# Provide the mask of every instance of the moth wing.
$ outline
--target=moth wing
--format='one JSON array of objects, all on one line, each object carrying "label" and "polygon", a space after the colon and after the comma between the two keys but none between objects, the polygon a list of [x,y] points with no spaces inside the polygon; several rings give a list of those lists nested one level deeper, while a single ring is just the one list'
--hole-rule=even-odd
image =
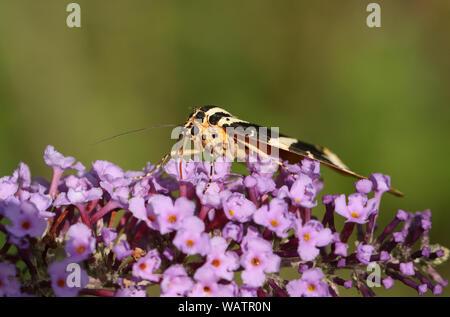
[{"label": "moth wing", "polygon": [[[316,145],[312,145],[296,139],[284,137],[280,137],[278,141],[279,143],[280,149],[282,149],[281,155],[280,155],[282,159],[294,162],[298,162],[298,156],[315,160],[344,174],[351,175],[358,178],[363,179],[367,178],[354,172],[349,169],[342,161],[339,157],[327,148]],[[270,143],[274,143],[278,140],[274,140]]]},{"label": "moth wing", "polygon": [[[368,179],[368,178],[352,171],[340,160],[338,156],[327,148],[316,145],[312,145],[292,138],[281,137],[279,138],[280,148],[280,158],[290,161],[299,161],[295,160],[295,156],[306,157],[315,160],[345,175],[349,175],[361,179]],[[404,194],[396,189],[392,188],[388,191],[397,196],[402,197]]]},{"label": "moth wing", "polygon": [[[347,167],[337,155],[327,148],[316,145],[312,145],[296,139],[287,137],[286,136],[272,137],[269,131],[268,135],[265,135],[258,139],[258,151],[262,148],[266,150],[263,152],[270,155],[273,151],[270,147],[278,149],[279,156],[282,160],[286,160],[293,163],[300,161],[300,158],[308,158],[319,162],[337,171],[342,174],[352,176],[359,179],[368,179],[368,178],[352,171]],[[403,196],[403,193],[392,187],[389,192],[399,197]],[[259,146],[262,144],[266,145],[263,147]]]}]

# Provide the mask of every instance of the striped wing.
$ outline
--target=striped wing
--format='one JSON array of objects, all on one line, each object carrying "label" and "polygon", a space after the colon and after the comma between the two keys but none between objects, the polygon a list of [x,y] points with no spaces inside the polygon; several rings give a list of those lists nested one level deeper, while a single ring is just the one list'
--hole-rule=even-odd
[{"label": "striped wing", "polygon": [[[262,135],[258,132],[250,137],[258,139],[257,146],[259,150],[265,147],[259,145],[264,144],[268,155],[271,153],[270,147],[274,147],[278,148],[278,152],[281,159],[293,162],[298,162],[304,158],[309,158],[317,161],[343,174],[352,176],[361,179],[369,179],[366,177],[358,174],[352,171],[340,160],[338,156],[328,149],[328,148],[310,144],[284,135],[276,135],[272,138],[272,132],[268,129],[266,135]],[[224,129],[229,128],[254,128],[257,132],[261,126],[239,119],[235,117],[225,110],[221,108],[213,106],[206,106],[201,108],[208,115],[210,124],[217,125]],[[397,196],[403,196],[402,192],[392,188],[388,191]],[[239,143],[244,139],[248,143],[248,136],[243,135],[244,138],[236,138],[234,134],[233,138]],[[249,144],[242,144],[248,149]],[[238,132],[234,129],[234,133]]]},{"label": "striped wing", "polygon": [[[287,137],[286,136],[274,137],[267,135],[259,139],[267,140],[268,147],[277,147],[279,150],[279,155],[282,160],[286,160],[293,163],[296,163],[300,161],[304,158],[309,158],[317,161],[337,171],[342,174],[352,176],[359,179],[368,179],[368,178],[352,171],[340,160],[338,156],[327,148],[316,145],[312,145],[296,139]],[[389,192],[399,197],[403,196],[403,193],[392,187]]]},{"label": "striped wing", "polygon": [[[368,178],[352,171],[339,159],[339,157],[327,148],[316,145],[312,145],[292,138],[282,137],[279,138],[280,150],[280,157],[285,160],[297,162],[299,161],[298,157],[306,158],[306,157],[317,161],[345,175],[349,175],[361,179],[368,179]],[[392,187],[389,192],[397,196],[402,197],[403,193]]]}]

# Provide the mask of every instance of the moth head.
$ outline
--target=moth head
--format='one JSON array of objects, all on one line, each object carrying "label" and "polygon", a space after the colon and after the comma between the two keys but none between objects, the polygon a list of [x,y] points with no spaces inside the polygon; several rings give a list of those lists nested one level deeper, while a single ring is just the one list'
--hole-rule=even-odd
[{"label": "moth head", "polygon": [[187,135],[194,137],[197,136],[202,133],[203,128],[204,130],[205,124],[205,120],[206,116],[205,112],[200,109],[195,109],[195,110],[188,118],[184,126]]}]

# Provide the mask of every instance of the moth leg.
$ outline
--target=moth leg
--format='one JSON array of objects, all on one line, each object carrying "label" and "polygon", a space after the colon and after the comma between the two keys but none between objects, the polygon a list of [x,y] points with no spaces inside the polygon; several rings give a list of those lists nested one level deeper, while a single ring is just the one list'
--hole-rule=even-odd
[{"label": "moth leg", "polygon": [[155,167],[154,169],[149,172],[145,175],[143,176],[133,177],[132,179],[133,181],[138,180],[140,180],[149,177],[155,172],[161,168],[161,166],[163,166],[169,157],[170,155],[170,153],[167,153]]},{"label": "moth leg", "polygon": [[[225,142],[222,142],[222,144],[220,147],[220,148],[222,151],[223,152],[217,151],[215,150],[219,147],[214,145],[213,150],[217,156],[216,155],[215,159],[219,156],[221,156],[225,159],[227,156],[227,147]],[[214,161],[211,161],[210,164],[210,172],[209,179],[208,183],[203,191],[203,195],[208,190],[212,182],[214,170]]]},{"label": "moth leg", "polygon": [[212,182],[214,169],[214,163],[212,160],[210,163],[210,171],[209,180],[204,190],[203,189],[203,193],[204,195],[209,188]]},{"label": "moth leg", "polygon": [[[155,167],[155,168],[143,176],[133,177],[132,179],[133,181],[138,180],[140,180],[149,177],[162,167],[168,159],[169,157],[173,155],[173,153],[171,152],[166,154],[165,154],[161,160]],[[181,147],[178,151],[178,153],[183,153],[183,149],[186,143],[185,139],[184,142],[183,147]]]},{"label": "moth leg", "polygon": [[180,180],[183,179],[182,164],[182,160],[184,160],[184,158],[183,156],[185,152],[185,148],[187,144],[188,140],[187,135],[185,135],[184,138],[183,142],[183,146],[178,150],[179,161],[180,179]]}]

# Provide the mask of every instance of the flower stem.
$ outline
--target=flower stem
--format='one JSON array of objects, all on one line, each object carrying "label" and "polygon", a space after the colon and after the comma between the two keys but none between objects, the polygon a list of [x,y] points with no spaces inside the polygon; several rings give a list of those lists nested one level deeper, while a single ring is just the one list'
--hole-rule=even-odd
[{"label": "flower stem", "polygon": [[199,217],[201,220],[205,220],[206,217],[210,209],[211,208],[205,205],[202,205],[201,209],[200,210]]},{"label": "flower stem", "polygon": [[334,221],[334,211],[335,207],[334,205],[334,201],[325,205],[326,209],[322,222],[322,223],[325,227],[326,226],[327,222],[329,227],[332,231],[336,231]]},{"label": "flower stem", "polygon": [[146,223],[145,222],[141,222],[131,242],[130,243],[130,248],[134,248],[135,244],[142,238],[149,229]]},{"label": "flower stem", "polygon": [[77,207],[80,213],[81,218],[83,222],[86,226],[90,227],[91,225],[88,214],[86,207],[84,204],[76,204],[75,206]]},{"label": "flower stem", "polygon": [[64,171],[61,169],[57,167],[54,167],[53,170],[52,180],[50,186],[49,190],[49,194],[52,198],[56,197],[57,192],[57,188],[59,184],[59,182]]},{"label": "flower stem", "polygon": [[311,209],[309,208],[302,208],[303,210],[304,219],[304,223],[307,223],[311,218]]},{"label": "flower stem", "polygon": [[250,187],[249,189],[248,187],[248,192],[250,200],[253,202],[256,207],[259,207],[259,204],[257,195],[255,187]]},{"label": "flower stem", "polygon": [[179,187],[179,191],[180,197],[187,197],[188,191],[188,183],[184,182],[181,182],[180,180]]},{"label": "flower stem", "polygon": [[341,242],[345,243],[349,240],[348,239],[352,233],[354,228],[355,223],[353,222],[346,222],[342,230],[341,235]]},{"label": "flower stem", "polygon": [[6,254],[8,251],[11,245],[9,242],[5,242],[5,243],[1,249],[0,248],[0,253]]},{"label": "flower stem", "polygon": [[114,200],[110,200],[109,202],[93,215],[92,216],[90,220],[92,224],[93,223],[94,223],[114,209],[120,207],[120,203]]},{"label": "flower stem", "polygon": [[382,233],[377,237],[376,241],[376,245],[380,245],[387,236],[393,232],[393,231],[397,226],[400,222],[400,220],[396,217],[387,225]]},{"label": "flower stem", "polygon": [[268,283],[274,291],[277,296],[280,297],[289,297],[289,296],[285,290],[284,290],[280,287],[271,279],[270,280],[269,278]]}]

